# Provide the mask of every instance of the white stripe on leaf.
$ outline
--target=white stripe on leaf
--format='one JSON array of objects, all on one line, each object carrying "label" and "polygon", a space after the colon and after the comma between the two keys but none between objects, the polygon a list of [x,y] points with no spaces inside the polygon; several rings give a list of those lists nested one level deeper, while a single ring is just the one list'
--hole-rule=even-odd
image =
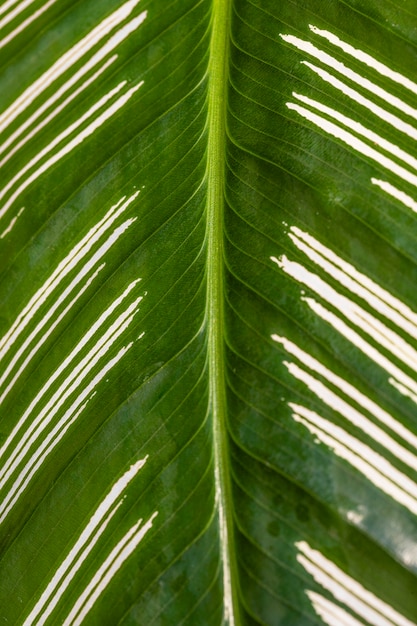
[{"label": "white stripe on leaf", "polygon": [[[0,505],[0,523],[3,522],[47,457],[59,443],[79,416],[98,385],[111,369],[122,359],[132,346],[132,342],[120,349],[115,357],[109,358],[108,352],[117,339],[127,330],[136,315],[142,297],[139,297],[116,319],[93,346],[88,353],[70,372],[67,378],[37,415],[30,427],[26,430],[4,466],[1,475],[0,488],[4,487],[8,481],[12,481]],[[60,415],[60,410],[73,394],[72,404]],[[15,432],[22,427],[23,417],[15,430]],[[17,477],[13,478],[14,473],[18,471],[20,464],[22,467]],[[97,374],[93,373],[99,364],[100,368]],[[88,380],[90,373],[94,374],[93,378]],[[25,419],[30,416],[26,414]]]},{"label": "white stripe on leaf", "polygon": [[[369,419],[340,398],[317,380],[299,367],[284,361],[284,366],[299,380],[303,382],[320,398],[329,406],[384,447],[401,461],[417,472],[417,456],[400,444]],[[345,380],[335,374],[322,364],[286,338],[275,335],[271,335],[272,339],[283,346],[286,351],[297,359],[303,365],[324,378],[340,392],[369,412],[371,416],[386,426],[402,438],[404,442],[417,449],[417,437],[408,429],[356,388]]]},{"label": "white stripe on leaf", "polygon": [[372,69],[376,71],[385,78],[388,78],[393,81],[412,92],[413,95],[417,95],[417,84],[412,81],[407,77],[393,70],[370,55],[362,50],[354,47],[341,39],[329,31],[317,28],[313,25],[309,25],[310,30],[315,34],[328,40],[333,45],[340,48],[344,52],[352,57],[352,58],[365,64]]},{"label": "white stripe on leaf", "polygon": [[[5,47],[9,43],[18,35],[26,29],[29,25],[35,21],[52,6],[58,1],[56,0],[50,0],[41,7],[20,24],[15,29],[0,40],[0,49]],[[4,20],[0,20],[0,30],[4,24]]]},{"label": "white stripe on leaf", "polygon": [[15,216],[16,217],[13,217],[9,223],[9,224],[0,235],[0,239],[3,239],[6,235],[10,233],[14,227],[18,219],[24,211],[24,207],[22,207]]},{"label": "white stripe on leaf", "polygon": [[[398,335],[379,320],[350,299],[339,293],[324,280],[308,270],[301,264],[290,260],[283,254],[279,260],[274,257],[270,258],[286,273],[300,283],[306,286],[335,308],[353,324],[359,328],[406,365],[412,369],[417,371],[417,351]],[[311,298],[302,298],[310,304]]]},{"label": "white stripe on leaf", "polygon": [[[409,184],[416,186],[417,178],[409,171],[376,149],[374,145],[416,170],[416,159],[398,146],[356,121],[331,108],[304,95],[293,93],[293,97],[308,106],[308,108],[292,102],[287,102],[287,107],[335,138],[339,140]],[[349,86],[325,69],[305,60],[300,62],[310,69],[324,81],[375,116],[375,121],[379,126],[381,120],[391,125],[395,132],[402,132],[417,141],[417,129],[407,121],[389,111],[374,101],[375,97],[380,98],[386,103],[398,109],[402,115],[406,114],[415,120],[417,111],[405,102],[351,69],[311,43],[290,35],[281,35],[283,40],[323,63],[327,68],[352,81],[369,93],[369,98]],[[383,76],[408,89],[415,95],[417,85],[399,73],[389,68],[370,55],[353,47],[328,31],[321,30],[310,24],[311,32],[326,39],[351,57],[357,54],[355,58]],[[388,182],[372,177],[372,182],[411,210],[417,211],[417,204],[411,196]],[[312,109],[321,112],[333,120],[318,115]]]},{"label": "white stripe on leaf", "polygon": [[393,363],[376,349],[368,342],[363,339],[357,332],[353,330],[337,316],[317,302],[311,298],[302,298],[315,313],[334,328],[338,332],[354,345],[366,356],[372,360],[392,377],[388,379],[391,384],[393,380],[400,384],[408,391],[407,395],[417,403],[417,382]]},{"label": "white stripe on leaf", "polygon": [[85,54],[91,50],[118,25],[130,15],[134,8],[139,2],[139,0],[129,0],[104,20],[62,56],[38,79],[27,88],[0,116],[0,132],[4,131],[24,110],[62,75],[78,62]]},{"label": "white stripe on leaf", "polygon": [[[83,292],[89,285],[99,270],[94,270],[95,266],[134,222],[136,218],[127,220],[114,230],[93,254],[88,258],[89,253],[118,218],[138,196],[139,191],[127,199],[124,197],[108,211],[108,212],[66,256],[58,265],[51,275],[29,301],[9,330],[0,341],[0,360],[2,360],[37,313],[59,287],[64,278],[74,269],[83,262],[78,273],[64,290],[55,298],[34,328],[15,352],[11,360],[0,377],[0,390],[15,367],[36,338],[42,333],[41,337],[29,353],[5,389],[1,392],[0,399],[1,404],[23,371],[40,347]],[[91,271],[93,273],[79,292],[54,321],[54,315],[58,312],[60,307],[79,284]],[[0,458],[2,454],[2,448],[0,448]]]},{"label": "white stripe on leaf", "polygon": [[285,104],[289,109],[297,112],[300,116],[314,124],[322,130],[333,137],[338,139],[364,156],[372,160],[382,167],[411,185],[417,187],[417,175],[413,174],[389,158],[382,154],[354,135],[325,118],[316,114],[310,110],[291,102]]},{"label": "white stripe on leaf", "polygon": [[337,72],[350,80],[374,96],[378,97],[384,102],[389,104],[404,114],[408,115],[413,119],[417,119],[417,110],[399,98],[388,92],[373,82],[347,67],[330,55],[321,50],[309,42],[294,36],[282,34],[279,36],[286,42],[292,45],[301,51],[315,58]]},{"label": "white stripe on leaf", "polygon": [[383,120],[394,128],[397,132],[399,131],[417,141],[417,129],[396,115],[393,114],[352,88],[325,70],[307,61],[300,62],[310,69],[326,82],[339,91],[350,98],[354,102],[364,107],[367,111],[372,112],[378,119],[376,121]]},{"label": "white stripe on leaf", "polygon": [[307,590],[306,593],[310,600],[316,612],[327,626],[364,626],[363,622],[359,621],[344,609],[337,604],[329,600],[325,597],[311,590]]},{"label": "white stripe on leaf", "polygon": [[[48,115],[31,131],[25,133],[26,129],[41,115],[47,104],[56,101],[59,93],[63,88],[57,92],[29,118],[0,146],[0,155],[24,133],[24,138],[12,148],[0,162],[0,167],[3,167],[16,152],[22,147],[53,119],[72,101],[89,86],[117,59],[117,55],[114,55],[103,64],[100,68],[65,99],[60,105],[53,108],[52,112]],[[67,82],[64,87],[68,84]]]},{"label": "white stripe on leaf", "polygon": [[417,171],[417,159],[412,156],[397,146],[361,124],[332,108],[308,97],[293,92],[292,96],[296,99],[330,117],[357,134],[361,136],[399,160],[403,161],[407,165]]},{"label": "white stripe on leaf", "polygon": [[152,527],[153,521],[158,514],[156,510],[144,525],[141,518],[125,535],[114,548],[75,603],[62,626],[81,626],[84,622],[85,618],[91,610],[100,596],[107,588],[124,563],[131,555]]},{"label": "white stripe on leaf", "polygon": [[[88,111],[61,133],[22,168],[3,188],[0,193],[1,200],[7,193],[27,172],[60,143],[80,127],[90,118],[93,117],[93,121],[83,128],[67,143],[48,159],[44,162],[21,183],[4,204],[0,211],[0,218],[2,218],[20,195],[36,180],[53,165],[82,143],[127,103],[137,90],[143,85],[143,81],[129,89],[114,101],[114,97],[127,85],[126,81],[122,81],[119,85],[110,91],[92,106]],[[103,108],[102,112],[96,115]]]},{"label": "white stripe on leaf", "polygon": [[[295,543],[299,551],[297,560],[319,585],[329,592],[337,601],[341,602],[361,619],[374,626],[416,626],[412,622],[387,603],[379,598],[342,570],[334,563],[317,550],[312,549],[310,545],[304,541]],[[344,622],[334,621],[334,617],[339,616],[343,619],[347,619],[344,615],[349,616],[352,621],[346,621],[346,624],[364,624],[349,613],[337,610],[338,605],[314,592],[307,590],[309,596],[321,617],[329,616],[327,623],[335,626]],[[333,603],[333,608],[329,605]]]},{"label": "white stripe on leaf", "polygon": [[[58,392],[53,396],[54,401],[50,402],[44,407],[43,412],[39,412],[28,427],[26,427],[25,432],[16,447],[21,446],[25,439],[30,436],[42,421],[42,415],[47,413],[49,408],[53,408],[55,400],[66,390],[78,373],[79,368],[75,371],[77,359],[83,352],[86,346],[93,341],[93,351],[99,339],[96,336],[110,318],[140,280],[137,280],[132,282],[118,298],[107,308],[90,328],[77,343],[75,347],[48,379],[44,385],[32,401],[0,449],[0,457],[3,457],[8,449],[11,445],[20,431],[26,426],[26,422],[31,420],[37,406],[56,381],[65,376],[65,380],[61,385]],[[0,471],[0,485],[1,479],[10,464],[10,457]],[[91,348],[89,354],[91,356]]]},{"label": "white stripe on leaf", "polygon": [[[15,19],[19,14],[30,6],[36,0],[24,0],[19,3],[16,7],[8,12],[4,17],[0,19],[0,31],[5,28],[5,26]],[[7,11],[15,2],[6,2],[0,11],[0,15]]]},{"label": "white stripe on leaf", "polygon": [[371,178],[372,184],[376,185],[386,193],[394,198],[400,202],[405,206],[415,212],[417,212],[417,202],[410,196],[404,192],[398,189],[387,181],[383,181],[375,178]]},{"label": "white stripe on leaf", "polygon": [[41,105],[36,110],[30,117],[17,128],[0,147],[0,154],[16,141],[20,135],[26,131],[43,113],[52,108],[51,113],[29,133],[25,133],[24,139],[8,153],[6,157],[0,162],[0,166],[7,162],[12,155],[68,105],[73,99],[95,80],[101,74],[118,58],[116,54],[102,64],[100,68],[58,106],[56,104],[59,99],[84,76],[99,63],[141,25],[146,18],[148,12],[143,12],[120,29],[73,75],[62,85]]},{"label": "white stripe on leaf", "polygon": [[[388,373],[391,379],[408,389],[408,396],[417,402],[417,384],[415,380],[353,329],[352,325],[370,337],[371,341],[390,352],[394,360],[399,361],[412,370],[417,371],[417,351],[397,333],[347,296],[341,294],[322,278],[299,263],[290,260],[283,254],[280,258],[270,257],[281,269],[299,283],[308,287],[338,311],[337,315],[312,298],[303,296],[301,300],[307,303],[314,312]],[[331,278],[361,297],[367,304],[383,313],[391,322],[395,321],[402,330],[406,329],[411,336],[415,338],[415,313],[392,296],[388,297],[382,288],[374,290],[372,281],[364,282],[358,271],[347,271],[349,264],[338,263],[339,267],[325,259],[324,255],[318,254],[318,242],[312,245],[315,240],[300,230],[291,229],[290,236],[299,249],[327,272]],[[336,260],[338,255],[327,253],[327,257]],[[325,246],[321,246],[320,252],[326,252]],[[342,317],[350,323],[343,322]]]},{"label": "white stripe on leaf", "polygon": [[334,278],[342,285],[346,287],[353,293],[357,295],[369,305],[412,337],[417,336],[417,314],[401,301],[364,274],[358,271],[355,266],[347,262],[309,234],[296,227],[290,227],[289,237],[297,247],[317,265],[326,271],[326,273]]},{"label": "white stripe on leaf", "polygon": [[122,504],[123,500],[117,501],[140,470],[146,463],[148,455],[131,466],[127,472],[116,482],[97,508],[72,548],[57,570],[36,604],[24,622],[22,626],[30,626],[36,623],[39,626],[44,623],[57,605],[103,533],[111,519]]},{"label": "white stripe on leaf", "polygon": [[409,510],[413,515],[417,515],[417,498],[399,484],[400,482],[405,484],[406,477],[381,456],[368,446],[340,427],[325,419],[316,412],[296,403],[289,402],[289,406],[293,411],[293,419],[304,426],[316,437],[317,441],[329,447],[338,456],[346,461],[376,487]]}]

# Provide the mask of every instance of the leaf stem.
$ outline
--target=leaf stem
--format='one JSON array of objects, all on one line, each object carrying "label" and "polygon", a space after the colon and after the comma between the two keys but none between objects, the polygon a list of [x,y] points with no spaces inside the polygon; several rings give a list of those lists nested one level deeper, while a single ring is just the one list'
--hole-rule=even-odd
[{"label": "leaf stem", "polygon": [[229,466],[224,357],[224,267],[223,218],[225,195],[226,106],[228,77],[228,58],[231,4],[230,0],[213,0],[213,6],[209,64],[208,109],[207,198],[207,306],[210,400],[213,419],[213,435],[216,490],[223,569],[224,597],[224,622],[232,626],[240,625],[234,542],[234,529],[231,480]]}]

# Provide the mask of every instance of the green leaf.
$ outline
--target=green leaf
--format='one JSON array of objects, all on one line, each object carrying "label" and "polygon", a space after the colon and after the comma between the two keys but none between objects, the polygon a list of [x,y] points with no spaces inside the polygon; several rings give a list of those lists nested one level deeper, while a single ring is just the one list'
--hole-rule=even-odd
[{"label": "green leaf", "polygon": [[417,249],[416,2],[304,0],[132,0],[116,3],[109,0],[5,0],[0,7],[0,361],[0,618],[7,625],[291,625],[408,626],[417,623],[417,421]]}]

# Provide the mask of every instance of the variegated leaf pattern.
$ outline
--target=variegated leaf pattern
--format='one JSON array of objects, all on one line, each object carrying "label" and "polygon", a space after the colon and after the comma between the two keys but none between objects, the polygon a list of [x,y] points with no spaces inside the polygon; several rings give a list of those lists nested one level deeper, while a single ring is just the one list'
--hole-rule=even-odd
[{"label": "variegated leaf pattern", "polygon": [[263,0],[98,0],[7,0],[0,5],[0,613],[2,623],[29,626],[208,624],[250,625],[409,626],[417,623],[417,301],[416,297],[417,125],[417,12],[414,2]]}]

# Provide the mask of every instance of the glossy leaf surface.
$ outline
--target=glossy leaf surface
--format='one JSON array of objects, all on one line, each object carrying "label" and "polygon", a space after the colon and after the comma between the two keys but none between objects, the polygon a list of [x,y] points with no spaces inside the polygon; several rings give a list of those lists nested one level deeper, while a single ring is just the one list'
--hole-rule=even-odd
[{"label": "glossy leaf surface", "polygon": [[315,0],[126,1],[9,0],[0,6],[0,266],[0,617],[4,623],[20,625],[221,624],[409,626],[417,622],[417,453],[417,315],[416,286],[417,136],[416,7],[414,2]]}]

